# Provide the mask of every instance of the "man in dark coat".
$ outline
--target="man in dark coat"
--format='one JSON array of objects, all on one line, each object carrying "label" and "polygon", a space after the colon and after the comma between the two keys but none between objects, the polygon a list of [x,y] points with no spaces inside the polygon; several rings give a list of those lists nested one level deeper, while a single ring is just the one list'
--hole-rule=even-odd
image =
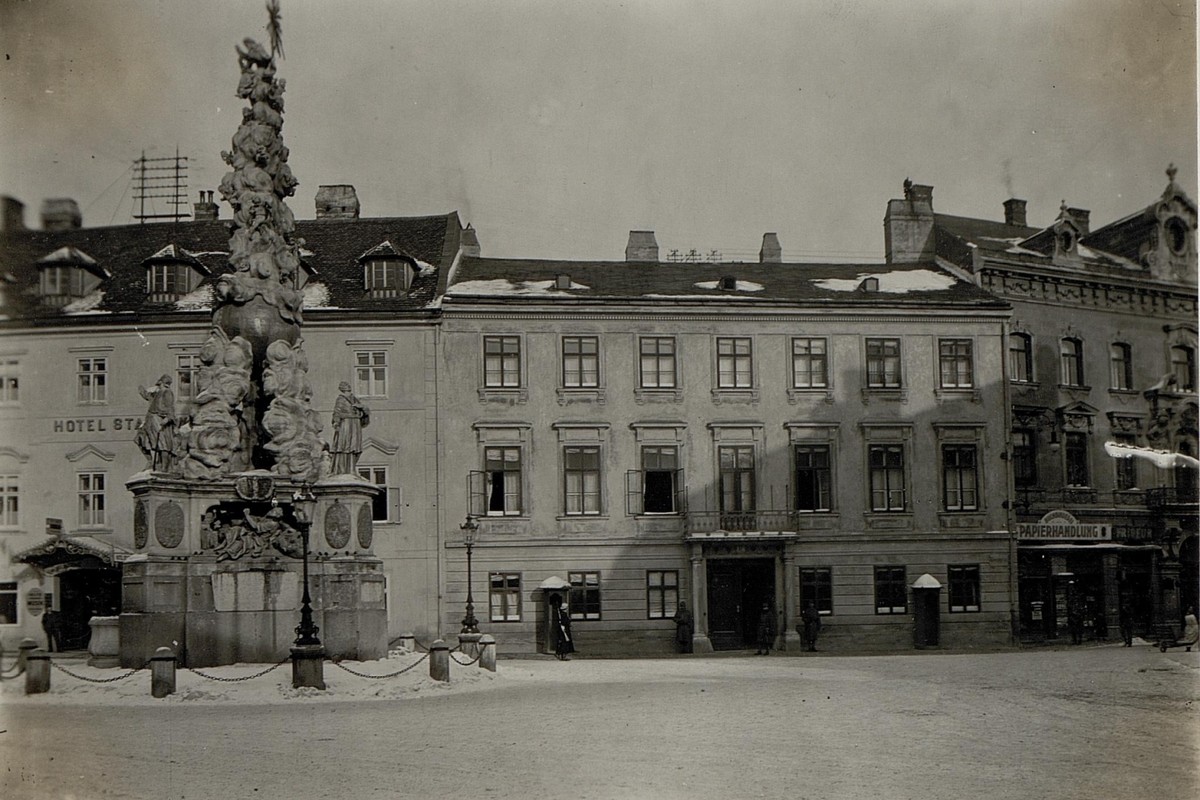
[{"label": "man in dark coat", "polygon": [[571,620],[567,603],[563,602],[557,611],[555,651],[557,659],[567,661],[569,654],[575,652],[571,630]]},{"label": "man in dark coat", "polygon": [[676,643],[680,653],[692,653],[692,638],[694,626],[693,617],[685,602],[680,600],[679,606],[673,618],[676,625]]},{"label": "man in dark coat", "polygon": [[776,633],[774,616],[768,603],[763,603],[756,630],[757,655],[768,655],[770,650],[773,645]]},{"label": "man in dark coat", "polygon": [[816,651],[816,644],[817,638],[821,625],[821,621],[819,612],[811,600],[805,606],[801,613],[802,625],[802,635],[806,649],[809,651]]}]

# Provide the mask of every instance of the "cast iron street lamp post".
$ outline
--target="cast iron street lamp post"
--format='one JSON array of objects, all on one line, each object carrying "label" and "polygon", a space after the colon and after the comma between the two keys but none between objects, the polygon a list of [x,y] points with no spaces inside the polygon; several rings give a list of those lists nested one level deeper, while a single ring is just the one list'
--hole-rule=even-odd
[{"label": "cast iron street lamp post", "polygon": [[313,622],[310,593],[308,565],[309,539],[316,499],[310,487],[306,483],[293,496],[293,513],[302,537],[303,559],[303,590],[300,625],[295,629],[298,635],[295,641],[296,646],[319,646],[321,643],[317,636],[319,629]]},{"label": "cast iron street lamp post", "polygon": [[466,613],[462,621],[462,627],[460,633],[479,634],[478,622],[474,614],[474,607],[472,591],[472,551],[478,529],[478,525],[472,516],[468,515],[465,522],[459,527],[463,532],[463,540],[466,547],[467,561],[467,582],[468,586],[466,604]]}]

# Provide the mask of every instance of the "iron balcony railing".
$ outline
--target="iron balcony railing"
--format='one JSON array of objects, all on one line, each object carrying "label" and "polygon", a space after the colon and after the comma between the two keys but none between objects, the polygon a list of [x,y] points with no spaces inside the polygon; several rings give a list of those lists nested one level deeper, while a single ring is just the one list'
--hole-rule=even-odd
[{"label": "iron balcony railing", "polygon": [[772,531],[797,531],[799,512],[792,510],[750,510],[729,512],[724,511],[702,512],[690,512],[686,515],[687,521],[687,529],[689,533],[704,533],[720,531],[739,532]]},{"label": "iron balcony railing", "polygon": [[1148,489],[1131,489],[1104,491],[1087,488],[1067,488],[1056,490],[1018,487],[1015,492],[1014,507],[1020,511],[1078,506],[1118,506],[1157,509],[1167,506],[1196,504],[1200,497],[1195,487],[1163,487]]},{"label": "iron balcony railing", "polygon": [[1147,504],[1149,508],[1158,509],[1171,506],[1183,506],[1188,505],[1195,506],[1200,499],[1196,486],[1183,486],[1179,487],[1164,487],[1147,490]]}]

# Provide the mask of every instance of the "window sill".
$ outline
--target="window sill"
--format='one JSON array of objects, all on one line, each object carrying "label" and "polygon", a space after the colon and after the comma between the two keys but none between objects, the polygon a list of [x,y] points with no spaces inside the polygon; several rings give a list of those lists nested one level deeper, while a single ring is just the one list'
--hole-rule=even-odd
[{"label": "window sill", "polygon": [[759,390],[755,388],[715,388],[711,391],[713,402],[717,404],[735,404],[739,403],[744,404],[756,404],[759,400]]},{"label": "window sill", "polygon": [[978,509],[966,511],[942,511],[938,513],[940,527],[944,529],[974,529],[978,530],[985,528],[986,517],[983,511]]},{"label": "window sill", "polygon": [[678,403],[682,402],[683,396],[682,390],[678,388],[664,389],[652,388],[639,388],[634,390],[635,402],[640,405],[648,403]]},{"label": "window sill", "polygon": [[982,402],[981,393],[976,387],[953,387],[949,388],[943,387],[935,388],[935,396],[939,402],[962,400],[967,400],[977,404]]},{"label": "window sill", "polygon": [[477,391],[480,402],[501,403],[512,405],[519,404],[523,404],[528,402],[528,391],[523,388],[506,389],[496,388],[481,388]]},{"label": "window sill", "polygon": [[908,390],[905,388],[869,388],[862,388],[862,401],[864,405],[869,405],[872,401],[879,402],[897,402],[903,404],[908,403]]},{"label": "window sill", "polygon": [[802,401],[822,401],[831,405],[834,401],[832,387],[816,387],[814,388],[788,388],[787,395],[789,404],[795,405]]},{"label": "window sill", "polygon": [[559,405],[567,405],[575,403],[594,403],[602,405],[606,404],[606,391],[601,388],[560,388],[556,390]]},{"label": "window sill", "polygon": [[580,514],[576,515],[566,514],[561,514],[555,518],[560,522],[595,521],[607,521],[611,518],[606,514]]},{"label": "window sill", "polygon": [[1058,386],[1059,391],[1073,393],[1085,394],[1092,392],[1092,387],[1087,385],[1072,385],[1059,383]]},{"label": "window sill", "polygon": [[1010,379],[1009,383],[1013,389],[1026,390],[1036,390],[1041,387],[1041,383],[1038,381],[1027,381],[1014,379]]},{"label": "window sill", "polygon": [[913,514],[909,511],[900,512],[871,511],[863,513],[865,528],[872,530],[913,530]]}]

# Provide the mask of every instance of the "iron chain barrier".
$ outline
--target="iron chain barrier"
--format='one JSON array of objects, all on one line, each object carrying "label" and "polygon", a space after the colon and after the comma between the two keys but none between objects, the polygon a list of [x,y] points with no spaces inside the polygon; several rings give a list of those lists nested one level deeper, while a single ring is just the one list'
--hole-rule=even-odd
[{"label": "iron chain barrier", "polygon": [[75,673],[62,666],[53,659],[48,659],[51,666],[56,669],[78,680],[98,684],[114,683],[128,678],[140,671],[147,669],[152,662],[148,659],[142,666],[131,669],[120,675],[107,678],[93,678]]},{"label": "iron chain barrier", "polygon": [[429,654],[425,653],[415,662],[394,672],[378,675],[363,673],[350,668],[337,661],[330,661],[331,664],[353,675],[364,678],[373,679],[381,679],[395,677],[405,673],[413,669],[418,666],[428,658]]},{"label": "iron chain barrier", "polygon": [[203,678],[214,681],[230,683],[248,681],[265,675],[292,660],[290,655],[282,660],[256,673],[250,675],[237,677],[224,677],[206,674],[198,669],[187,667],[182,668]]}]

